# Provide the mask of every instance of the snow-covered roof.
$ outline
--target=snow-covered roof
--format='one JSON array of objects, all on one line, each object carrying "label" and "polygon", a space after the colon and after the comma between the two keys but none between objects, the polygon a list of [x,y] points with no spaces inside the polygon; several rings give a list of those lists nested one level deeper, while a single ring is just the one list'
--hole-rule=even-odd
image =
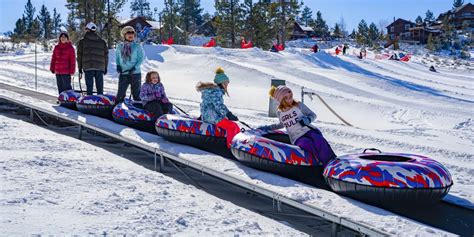
[{"label": "snow-covered roof", "polygon": [[155,21],[151,21],[147,20],[147,24],[148,22],[151,26],[151,29],[155,30],[156,29],[160,29],[161,27],[159,22]]},{"label": "snow-covered roof", "polygon": [[306,26],[299,25],[301,26],[299,27],[301,27],[303,31],[314,31],[312,27]]}]

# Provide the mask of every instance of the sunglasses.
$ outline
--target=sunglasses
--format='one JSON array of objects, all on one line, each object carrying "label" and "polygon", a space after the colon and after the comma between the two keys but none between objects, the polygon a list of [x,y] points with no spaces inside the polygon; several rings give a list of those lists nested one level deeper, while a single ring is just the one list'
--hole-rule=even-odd
[{"label": "sunglasses", "polygon": [[126,34],[135,34],[135,32],[133,31],[127,31]]}]

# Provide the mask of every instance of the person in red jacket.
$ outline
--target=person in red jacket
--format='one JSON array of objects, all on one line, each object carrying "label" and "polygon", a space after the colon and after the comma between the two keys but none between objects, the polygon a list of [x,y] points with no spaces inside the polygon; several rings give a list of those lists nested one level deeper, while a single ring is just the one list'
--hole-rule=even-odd
[{"label": "person in red jacket", "polygon": [[60,34],[58,44],[54,48],[50,66],[50,71],[54,74],[56,74],[56,78],[58,89],[59,94],[64,91],[72,89],[71,84],[71,76],[73,76],[75,72],[76,60],[75,51],[69,39],[68,34],[64,32]]}]

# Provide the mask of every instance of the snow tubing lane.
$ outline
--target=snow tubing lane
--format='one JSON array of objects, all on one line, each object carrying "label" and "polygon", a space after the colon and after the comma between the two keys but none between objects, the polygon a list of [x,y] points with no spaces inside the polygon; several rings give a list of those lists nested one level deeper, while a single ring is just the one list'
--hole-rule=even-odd
[{"label": "snow tubing lane", "polygon": [[206,123],[184,115],[166,114],[157,119],[155,126],[157,134],[167,140],[172,142],[191,146],[203,150],[228,158],[235,159],[235,158],[227,147],[226,142],[226,131],[213,124]]},{"label": "snow tubing lane", "polygon": [[342,156],[330,161],[324,170],[324,176],[331,189],[337,193],[369,203],[380,204],[386,205],[392,203],[423,204],[432,204],[442,199],[449,191],[453,183],[451,176],[445,167],[435,160],[425,157],[411,154],[391,153],[383,153],[377,154],[363,153]]},{"label": "snow tubing lane", "polygon": [[73,110],[77,110],[77,108],[76,104],[79,99],[81,96],[81,94],[72,90],[68,90],[61,92],[58,97],[58,101],[61,107],[62,106]]},{"label": "snow tubing lane", "polygon": [[76,105],[78,110],[83,113],[88,114],[94,115],[109,119],[112,119],[112,112],[115,105],[115,96],[109,95],[88,95],[80,98]]},{"label": "snow tubing lane", "polygon": [[112,114],[113,120],[120,124],[121,124],[147,132],[154,134],[156,134],[156,130],[154,126],[153,114],[145,110],[140,102],[135,102],[125,98],[125,101],[118,104],[114,107]]},{"label": "snow tubing lane", "polygon": [[275,131],[267,132],[260,130],[249,130],[235,136],[233,142],[231,150],[234,156],[241,162],[251,167],[261,170],[273,173],[321,188],[327,188],[327,185],[322,175],[324,167],[314,163],[312,157],[303,150],[296,146],[290,143],[288,135],[281,131]]}]

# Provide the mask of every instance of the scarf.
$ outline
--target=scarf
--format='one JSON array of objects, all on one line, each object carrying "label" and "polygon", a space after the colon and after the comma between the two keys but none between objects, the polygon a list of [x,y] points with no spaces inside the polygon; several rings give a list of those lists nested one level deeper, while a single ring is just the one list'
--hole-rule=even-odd
[{"label": "scarf", "polygon": [[124,62],[125,60],[125,62],[130,60],[131,58],[131,50],[132,42],[124,42],[121,52],[121,55],[123,59]]}]

